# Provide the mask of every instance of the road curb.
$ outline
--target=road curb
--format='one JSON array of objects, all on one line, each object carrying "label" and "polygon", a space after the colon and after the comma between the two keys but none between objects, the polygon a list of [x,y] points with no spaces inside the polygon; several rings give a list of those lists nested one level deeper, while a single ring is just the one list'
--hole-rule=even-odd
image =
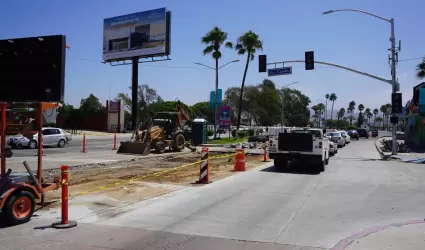
[{"label": "road curb", "polygon": [[338,242],[331,250],[345,250],[349,245],[355,241],[365,237],[371,234],[388,229],[394,227],[400,227],[408,225],[418,224],[425,223],[425,220],[411,220],[413,221],[408,221],[400,223],[396,223],[380,226],[370,228],[348,237]]},{"label": "road curb", "polygon": [[378,138],[375,142],[375,144],[376,150],[377,150],[379,154],[381,159],[383,160],[387,160],[392,156],[390,155],[385,155],[385,153],[384,153],[379,145],[384,137],[380,137],[382,138]]}]

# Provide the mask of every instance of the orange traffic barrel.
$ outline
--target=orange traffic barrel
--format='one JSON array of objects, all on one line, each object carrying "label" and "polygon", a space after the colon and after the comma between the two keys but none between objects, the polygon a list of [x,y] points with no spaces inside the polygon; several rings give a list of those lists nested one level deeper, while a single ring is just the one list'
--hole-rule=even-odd
[{"label": "orange traffic barrel", "polygon": [[234,171],[245,171],[246,169],[246,165],[245,150],[243,149],[236,149],[235,159],[234,164]]}]

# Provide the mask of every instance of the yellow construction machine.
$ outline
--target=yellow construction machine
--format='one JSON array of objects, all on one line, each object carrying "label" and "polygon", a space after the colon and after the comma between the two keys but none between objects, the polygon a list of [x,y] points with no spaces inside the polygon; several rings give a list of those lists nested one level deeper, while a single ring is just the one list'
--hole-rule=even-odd
[{"label": "yellow construction machine", "polygon": [[189,115],[185,112],[181,103],[177,100],[177,112],[157,112],[154,117],[145,128],[137,128],[129,141],[120,142],[120,146],[117,152],[119,154],[137,154],[146,155],[150,154],[151,150],[154,149],[156,153],[161,154],[165,152],[168,147],[170,151],[180,152],[186,147],[190,148],[193,152],[197,148],[190,146],[189,142],[191,139],[191,120]]}]

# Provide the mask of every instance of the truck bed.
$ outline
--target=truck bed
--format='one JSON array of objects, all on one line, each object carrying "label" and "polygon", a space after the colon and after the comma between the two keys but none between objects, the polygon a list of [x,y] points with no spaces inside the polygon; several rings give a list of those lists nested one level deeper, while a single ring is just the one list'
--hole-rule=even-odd
[{"label": "truck bed", "polygon": [[281,151],[293,151],[308,152],[312,152],[313,150],[313,135],[308,133],[305,134],[301,133],[279,133],[278,140],[278,150]]}]

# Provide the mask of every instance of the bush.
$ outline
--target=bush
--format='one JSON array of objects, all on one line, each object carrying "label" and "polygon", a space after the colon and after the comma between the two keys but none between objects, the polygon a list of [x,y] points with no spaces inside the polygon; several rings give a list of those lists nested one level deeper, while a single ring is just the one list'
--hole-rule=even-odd
[{"label": "bush", "polygon": [[254,136],[255,134],[255,130],[253,129],[249,129],[248,132],[248,136]]},{"label": "bush", "polygon": [[233,129],[231,133],[232,137],[235,137],[236,133],[236,132],[235,128],[234,131]]},{"label": "bush", "polygon": [[244,131],[238,131],[238,138],[242,138],[246,136],[248,134]]},{"label": "bush", "polygon": [[346,128],[349,130],[356,130],[357,128],[357,127],[353,125],[350,125]]},{"label": "bush", "polygon": [[214,135],[214,131],[208,130],[207,132],[207,136],[213,136]]}]

